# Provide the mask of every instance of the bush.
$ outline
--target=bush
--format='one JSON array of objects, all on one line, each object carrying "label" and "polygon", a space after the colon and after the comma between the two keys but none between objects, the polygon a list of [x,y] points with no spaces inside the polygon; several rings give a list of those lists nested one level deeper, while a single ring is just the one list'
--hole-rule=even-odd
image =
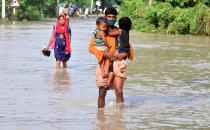
[{"label": "bush", "polygon": [[[175,17],[174,21],[171,23],[170,24],[167,30],[168,33],[177,34],[188,34],[190,31],[190,23],[192,15],[191,14],[191,10],[189,9],[181,9],[177,8],[172,12],[174,13],[172,13]],[[177,13],[177,10],[181,12]]]},{"label": "bush", "polygon": [[182,0],[166,0],[165,3],[161,2],[163,0],[153,1],[153,5],[147,5],[146,1],[140,0],[137,3],[133,1],[128,0],[124,0],[121,6],[120,7],[120,16],[129,16],[132,20],[134,29],[139,30],[145,32],[172,33],[170,34],[193,34],[210,35],[210,9],[206,4],[205,2],[194,1]]},{"label": "bush", "polygon": [[37,7],[33,6],[28,6],[27,8],[23,9],[17,11],[18,15],[17,14],[17,19],[20,20],[26,19],[27,20],[40,20],[41,19],[41,15]]},{"label": "bush", "polygon": [[190,25],[190,34],[207,34],[207,32],[206,31],[209,24],[209,17],[208,13],[209,9],[205,4],[201,3],[198,4],[193,8],[192,13],[193,14],[191,18]]}]

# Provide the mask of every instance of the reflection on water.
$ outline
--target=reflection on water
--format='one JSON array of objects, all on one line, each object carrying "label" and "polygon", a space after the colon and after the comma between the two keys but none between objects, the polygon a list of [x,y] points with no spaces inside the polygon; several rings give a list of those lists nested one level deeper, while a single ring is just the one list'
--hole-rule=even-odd
[{"label": "reflection on water", "polygon": [[95,129],[100,130],[112,130],[110,129],[117,130],[122,130],[126,129],[124,117],[124,115],[123,111],[122,111],[118,109],[111,109],[108,111],[102,110],[98,110],[97,115],[96,121],[94,122],[95,128]]},{"label": "reflection on water", "polygon": [[56,72],[55,67],[55,59],[53,55],[50,57],[44,57],[40,52],[42,47],[47,44],[52,32],[52,27],[55,22],[55,18],[54,20],[38,22],[16,22],[16,24],[9,23],[0,26],[0,81],[1,85],[0,96],[0,130],[65,130],[69,129],[78,130],[90,130],[94,129],[101,130],[118,130],[129,129],[133,130],[146,129],[210,129],[210,58],[210,37],[199,36],[161,35],[132,32],[130,38],[134,49],[135,59],[128,65],[128,78],[124,87],[124,93],[127,109],[123,111],[109,109],[109,103],[115,101],[115,95],[113,91],[108,91],[106,103],[108,105],[104,111],[97,111],[97,105],[98,89],[95,83],[95,70],[97,63],[95,57],[88,52],[88,43],[95,27],[95,19],[71,19],[72,37],[72,56],[68,64],[68,68]]},{"label": "reflection on water", "polygon": [[66,92],[64,91],[69,91],[71,84],[71,79],[70,75],[71,76],[67,69],[61,69],[56,71],[53,80],[52,78],[53,82],[53,85],[56,91],[62,91]]}]

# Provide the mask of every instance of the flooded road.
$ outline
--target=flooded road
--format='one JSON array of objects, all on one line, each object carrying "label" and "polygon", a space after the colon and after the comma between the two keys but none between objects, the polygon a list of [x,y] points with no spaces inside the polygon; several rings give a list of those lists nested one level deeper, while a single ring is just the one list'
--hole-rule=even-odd
[{"label": "flooded road", "polygon": [[53,20],[38,22],[18,22],[14,25],[9,23],[5,25],[0,25],[0,119],[0,130],[67,130],[71,129],[76,130],[118,130],[159,129],[198,129],[196,128],[210,129],[210,37],[198,36],[177,36],[149,34],[132,32],[130,40],[134,48],[135,58],[133,62],[129,63],[128,76],[124,89],[124,93],[127,109],[123,110],[112,109],[112,105],[115,100],[114,92],[109,90],[106,100],[107,105],[105,111],[98,112],[97,107],[97,102],[98,90],[95,84],[95,68],[97,64],[95,57],[88,52],[88,44],[91,34],[95,27],[95,19],[72,19],[70,25],[72,29],[72,56],[69,62],[67,69],[62,69],[58,72],[55,71],[55,61],[53,53],[50,57],[44,57],[41,53],[41,48],[47,45],[52,32]]}]

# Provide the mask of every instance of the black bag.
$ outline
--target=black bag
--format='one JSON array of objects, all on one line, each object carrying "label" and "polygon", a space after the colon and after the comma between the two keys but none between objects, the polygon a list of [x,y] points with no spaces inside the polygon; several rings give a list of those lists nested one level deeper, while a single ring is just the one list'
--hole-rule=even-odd
[{"label": "black bag", "polygon": [[52,52],[48,49],[44,49],[46,48],[42,49],[42,51],[43,55],[49,57],[51,53]]}]

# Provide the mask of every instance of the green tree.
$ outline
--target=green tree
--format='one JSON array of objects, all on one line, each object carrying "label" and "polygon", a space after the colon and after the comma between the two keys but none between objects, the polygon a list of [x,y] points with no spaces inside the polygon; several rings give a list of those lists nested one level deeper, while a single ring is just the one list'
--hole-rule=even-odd
[{"label": "green tree", "polygon": [[134,29],[147,32],[171,33],[176,34],[191,34],[195,35],[199,34],[204,35],[210,35],[210,14],[209,1],[203,0],[191,1],[193,0],[158,0],[154,1],[149,6],[148,1],[142,0],[137,1],[124,0],[121,5],[120,8],[120,15],[123,16],[129,16],[132,20]]}]

